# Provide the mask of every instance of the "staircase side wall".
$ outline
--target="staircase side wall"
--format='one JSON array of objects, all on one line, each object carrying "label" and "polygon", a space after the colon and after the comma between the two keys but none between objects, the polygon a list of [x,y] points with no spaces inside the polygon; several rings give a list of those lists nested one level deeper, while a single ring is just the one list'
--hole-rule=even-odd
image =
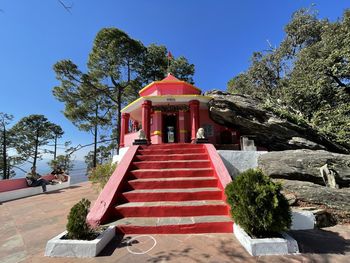
[{"label": "staircase side wall", "polygon": [[92,226],[97,226],[106,222],[113,214],[113,209],[116,202],[117,195],[126,179],[127,173],[137,151],[139,146],[131,146],[125,154],[107,183],[100,194],[98,198],[94,204],[87,217],[88,223]]},{"label": "staircase side wall", "polygon": [[211,144],[204,144],[210,160],[211,161],[211,165],[214,170],[217,177],[219,181],[219,183],[218,187],[223,190],[225,189],[226,185],[232,181],[232,180],[222,160],[214,146]]}]

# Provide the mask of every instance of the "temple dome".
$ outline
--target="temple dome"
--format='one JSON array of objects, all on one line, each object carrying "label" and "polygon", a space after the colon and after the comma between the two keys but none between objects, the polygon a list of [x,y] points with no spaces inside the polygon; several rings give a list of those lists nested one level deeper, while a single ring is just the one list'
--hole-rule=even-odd
[{"label": "temple dome", "polygon": [[155,81],[151,83],[139,91],[140,96],[144,97],[145,96],[152,96],[173,95],[200,95],[202,91],[198,88],[187,82],[177,79],[176,77],[169,73],[167,77],[160,81]]}]

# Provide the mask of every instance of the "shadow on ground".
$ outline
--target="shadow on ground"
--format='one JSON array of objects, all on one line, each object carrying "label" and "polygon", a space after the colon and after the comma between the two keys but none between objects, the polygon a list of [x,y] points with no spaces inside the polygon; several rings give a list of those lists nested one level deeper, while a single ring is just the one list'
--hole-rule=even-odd
[{"label": "shadow on ground", "polygon": [[116,235],[105,248],[101,252],[98,256],[98,257],[111,256],[114,252],[116,249],[121,248],[128,246],[133,246],[131,245],[136,244],[139,242],[136,240],[131,241],[133,242],[128,242],[130,241],[132,237],[125,237],[124,239],[124,235]]},{"label": "shadow on ground", "polygon": [[173,260],[183,260],[183,262],[189,261],[191,258],[191,260],[200,263],[204,262],[203,263],[207,262],[210,257],[210,255],[206,253],[199,253],[193,252],[194,248],[190,247],[185,247],[187,248],[179,249],[174,249],[167,251],[162,251],[152,255],[152,258],[148,259],[147,262],[155,263],[172,261]]},{"label": "shadow on ground", "polygon": [[82,186],[78,185],[71,185],[70,184],[69,189],[74,189],[79,188]]},{"label": "shadow on ground", "polygon": [[328,254],[343,254],[350,253],[350,240],[345,239],[337,233],[325,230],[319,229],[315,229],[311,230],[307,230],[289,231],[290,234],[297,240],[299,248],[300,253],[307,253]]}]

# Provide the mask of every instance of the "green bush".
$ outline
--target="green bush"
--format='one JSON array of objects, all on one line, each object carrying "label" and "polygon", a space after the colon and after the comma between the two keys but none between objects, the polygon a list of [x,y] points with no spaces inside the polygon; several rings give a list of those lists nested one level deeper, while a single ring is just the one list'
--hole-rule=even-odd
[{"label": "green bush", "polygon": [[116,168],[117,164],[107,163],[105,164],[97,165],[97,167],[93,169],[90,170],[89,175],[89,182],[90,180],[93,184],[93,185],[97,186],[98,190],[102,190],[108,181],[110,177],[113,173]]},{"label": "green bush", "polygon": [[89,211],[90,203],[90,201],[84,198],[72,207],[68,216],[68,222],[66,226],[67,231],[68,231],[67,235],[67,239],[87,240],[91,239],[92,234],[93,236],[93,231],[87,223],[86,220],[87,215]]},{"label": "green bush", "polygon": [[238,175],[239,176],[226,186],[225,192],[228,204],[231,206],[231,214],[235,222],[239,225],[249,234],[253,237],[267,237],[276,236],[276,234],[289,228],[291,224],[291,214],[288,202],[284,196],[280,193],[281,185],[273,182],[259,170],[250,169]]}]

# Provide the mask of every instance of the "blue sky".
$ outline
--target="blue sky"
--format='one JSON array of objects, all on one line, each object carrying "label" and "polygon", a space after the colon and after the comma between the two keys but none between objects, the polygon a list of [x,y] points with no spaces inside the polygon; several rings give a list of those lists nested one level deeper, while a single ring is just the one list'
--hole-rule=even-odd
[{"label": "blue sky", "polygon": [[[66,133],[62,140],[72,140],[74,145],[90,143],[92,139],[91,134],[78,131],[62,114],[64,106],[52,96],[52,88],[58,84],[52,69],[54,63],[62,59],[71,59],[83,70],[95,36],[102,27],[116,27],[126,32],[132,37],[141,41],[146,45],[153,43],[166,45],[175,57],[183,55],[196,66],[195,85],[204,91],[212,89],[226,89],[226,83],[235,75],[249,67],[249,60],[252,52],[267,49],[267,39],[274,45],[278,45],[284,35],[283,29],[294,11],[302,7],[309,7],[315,2],[320,17],[335,20],[342,16],[343,10],[350,7],[350,1],[336,1],[266,0],[262,1],[242,0],[221,1],[195,0],[158,1],[154,0],[133,1],[101,0],[61,0],[69,6],[72,5],[71,13],[67,12],[57,0],[0,0],[0,92],[0,111],[13,114],[16,121],[25,116],[32,114],[44,114],[49,120],[62,126]],[[78,159],[82,159],[83,151],[78,154]]]}]

